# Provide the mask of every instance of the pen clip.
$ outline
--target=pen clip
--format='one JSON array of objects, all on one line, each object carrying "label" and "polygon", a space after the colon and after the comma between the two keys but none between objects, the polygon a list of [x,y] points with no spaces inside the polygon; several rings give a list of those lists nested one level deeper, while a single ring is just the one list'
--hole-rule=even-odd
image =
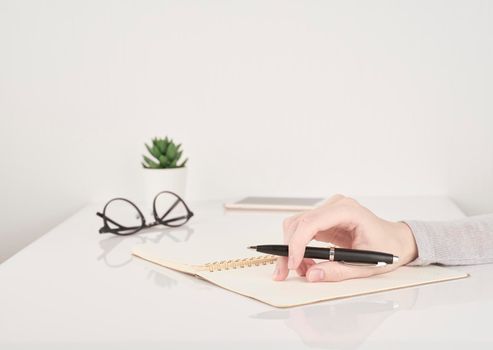
[{"label": "pen clip", "polygon": [[354,266],[359,267],[383,267],[387,265],[387,263],[383,262],[378,262],[377,264],[359,263],[353,263],[342,261],[339,262],[342,263],[346,265]]}]

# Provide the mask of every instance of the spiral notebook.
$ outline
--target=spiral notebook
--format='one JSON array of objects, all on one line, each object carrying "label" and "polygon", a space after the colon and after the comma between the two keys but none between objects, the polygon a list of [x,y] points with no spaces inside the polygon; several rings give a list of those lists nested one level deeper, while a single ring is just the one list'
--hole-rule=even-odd
[{"label": "spiral notebook", "polygon": [[171,248],[155,244],[143,244],[134,247],[132,254],[136,256],[159,265],[178,271],[201,278],[220,287],[244,296],[249,297],[273,306],[283,308],[348,297],[437,282],[447,281],[467,277],[468,274],[437,266],[411,267],[402,267],[392,272],[365,278],[355,279],[339,282],[309,283],[304,278],[291,276],[286,281],[280,282],[272,280],[273,265],[278,257],[270,255],[259,255],[255,252],[250,253],[246,250],[241,258],[224,253],[224,248],[213,251],[199,247],[193,248],[189,245],[180,249],[175,246]]}]

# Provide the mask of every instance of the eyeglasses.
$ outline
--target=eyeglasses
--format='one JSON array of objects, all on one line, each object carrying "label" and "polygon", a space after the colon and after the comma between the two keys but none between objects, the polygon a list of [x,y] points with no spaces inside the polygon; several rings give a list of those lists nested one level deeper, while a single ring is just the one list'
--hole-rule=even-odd
[{"label": "eyeglasses", "polygon": [[183,225],[194,215],[181,197],[174,193],[169,191],[162,191],[156,195],[153,201],[153,214],[155,221],[151,223],[147,224],[141,210],[133,203],[129,200],[124,198],[114,198],[107,202],[102,212],[95,213],[103,219],[103,227],[100,228],[99,233],[112,233],[118,235],[130,235],[138,232],[143,229],[159,225],[163,225],[169,227],[178,227]]}]

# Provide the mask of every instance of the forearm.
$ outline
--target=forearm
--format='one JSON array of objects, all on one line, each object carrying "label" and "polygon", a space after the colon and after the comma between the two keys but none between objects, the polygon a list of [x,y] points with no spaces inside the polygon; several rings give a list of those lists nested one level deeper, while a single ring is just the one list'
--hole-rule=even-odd
[{"label": "forearm", "polygon": [[459,220],[446,222],[429,222],[408,220],[404,221],[412,230],[416,243],[418,251],[418,258],[408,265],[426,265],[434,263],[448,265],[463,265],[489,263],[493,263],[493,214],[488,215],[474,216]]}]

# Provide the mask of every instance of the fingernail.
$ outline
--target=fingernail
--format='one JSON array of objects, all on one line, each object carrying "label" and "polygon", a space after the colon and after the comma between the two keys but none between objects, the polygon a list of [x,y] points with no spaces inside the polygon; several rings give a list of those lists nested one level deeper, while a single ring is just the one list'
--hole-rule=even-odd
[{"label": "fingernail", "polygon": [[319,269],[314,269],[310,271],[307,277],[308,281],[313,282],[320,281],[324,280],[325,276],[325,272],[323,270]]},{"label": "fingernail", "polygon": [[288,260],[288,269],[294,269],[295,267],[295,261],[294,256],[290,256]]}]

